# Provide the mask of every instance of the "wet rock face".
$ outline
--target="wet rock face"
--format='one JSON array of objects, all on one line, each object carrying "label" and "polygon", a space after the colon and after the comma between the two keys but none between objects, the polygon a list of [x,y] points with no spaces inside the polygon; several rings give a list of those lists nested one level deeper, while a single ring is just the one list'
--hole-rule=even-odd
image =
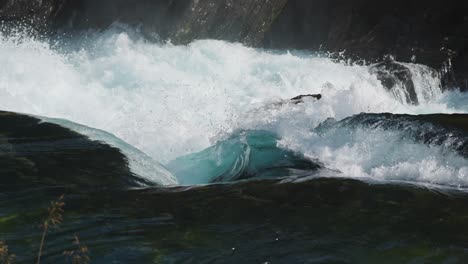
[{"label": "wet rock face", "polygon": [[[399,98],[409,104],[417,104],[419,103],[417,94],[416,93],[411,71],[403,65],[391,60],[386,60],[386,61],[372,65],[370,68],[370,72],[376,75],[378,80],[381,81],[382,85],[389,90],[398,95],[397,97],[402,97],[404,98]],[[401,96],[398,96],[399,92],[401,93]]]},{"label": "wet rock face", "polygon": [[31,0],[0,0],[0,19],[4,21],[37,19],[32,25],[48,24],[60,29],[75,30],[94,28],[101,29],[108,27],[113,23],[118,22],[140,27],[143,33],[154,39],[169,39],[176,44],[186,44],[196,39],[211,38],[239,42],[252,46],[261,46],[266,34],[289,0],[189,0],[185,1],[169,0]]},{"label": "wet rock face", "polygon": [[67,0],[0,0],[0,18],[3,20],[14,20],[33,19],[37,21],[38,23],[42,22],[46,22],[60,14],[63,10],[63,8]]},{"label": "wet rock face", "polygon": [[184,1],[164,0],[102,0],[98,1],[92,0],[56,0],[61,2],[59,14],[51,18],[58,27],[76,29],[105,28],[115,22],[120,22],[140,27],[143,33],[153,39],[169,39],[176,44],[186,44],[196,39],[212,38],[240,42],[252,46],[260,46],[265,34],[282,10],[287,0],[197,0]]},{"label": "wet rock face", "polygon": [[34,117],[13,113],[0,111],[0,185],[13,187],[17,185],[22,187],[27,186],[57,185],[62,186],[83,186],[101,188],[141,186],[144,182],[131,173],[127,159],[118,149],[101,142],[93,141],[82,135],[68,129],[55,124],[44,122]]},{"label": "wet rock face", "polygon": [[258,46],[262,43],[265,33],[270,29],[271,25],[276,19],[281,12],[287,0],[259,0],[255,1],[249,0],[194,0],[183,14],[182,18],[178,23],[172,35],[172,39],[180,43],[187,43],[194,39],[207,38],[223,39],[233,41],[238,41],[251,46]]},{"label": "wet rock face", "polygon": [[97,1],[93,0],[62,0],[67,2],[59,16],[53,21],[54,27],[63,30],[86,30],[90,28],[104,29],[117,22],[127,24],[131,26],[137,27],[149,38],[155,40],[169,37],[170,33],[177,21],[188,7],[191,1],[157,0],[101,0]]}]

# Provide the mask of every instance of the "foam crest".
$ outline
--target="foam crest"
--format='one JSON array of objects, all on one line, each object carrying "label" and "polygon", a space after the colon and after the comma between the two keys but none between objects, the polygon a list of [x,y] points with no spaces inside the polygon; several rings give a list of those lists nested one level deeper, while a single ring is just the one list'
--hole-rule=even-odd
[{"label": "foam crest", "polygon": [[468,164],[465,159],[450,149],[442,146],[420,144],[407,137],[402,131],[386,131],[378,129],[350,128],[342,127],[319,134],[313,133],[306,135],[297,135],[285,137],[280,141],[280,145],[303,153],[312,159],[318,159],[328,167],[342,172],[336,176],[369,179],[384,181],[394,181],[413,182],[422,184],[441,185],[455,187],[468,187]]}]

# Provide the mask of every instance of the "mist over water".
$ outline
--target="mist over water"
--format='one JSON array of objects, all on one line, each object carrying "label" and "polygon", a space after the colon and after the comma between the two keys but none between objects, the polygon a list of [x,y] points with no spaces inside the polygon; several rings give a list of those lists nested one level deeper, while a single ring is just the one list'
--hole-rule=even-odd
[{"label": "mist over water", "polygon": [[[455,91],[442,94],[439,79],[428,72],[425,66],[406,64],[413,72],[416,91],[422,100],[419,105],[407,105],[401,98],[401,94],[388,91],[366,66],[349,65],[333,62],[330,58],[299,52],[281,52],[249,48],[238,44],[212,40],[199,40],[187,46],[175,46],[169,43],[158,44],[147,42],[136,33],[118,29],[113,29],[98,33],[90,33],[79,39],[63,40],[53,44],[31,38],[0,37],[0,64],[9,66],[0,69],[0,109],[56,118],[61,118],[110,132],[148,155],[154,160],[165,164],[181,156],[200,151],[244,130],[266,130],[278,135],[280,147],[300,153],[312,159],[321,160],[328,168],[340,171],[344,177],[363,177],[385,180],[404,180],[454,186],[468,186],[468,167],[465,159],[449,149],[414,142],[397,131],[338,130],[319,135],[313,130],[329,117],[338,120],[363,112],[374,113],[385,112],[415,114],[442,113],[467,113],[466,96]],[[324,97],[319,101],[306,100],[304,104],[290,104],[285,101],[300,94],[320,93]]]}]

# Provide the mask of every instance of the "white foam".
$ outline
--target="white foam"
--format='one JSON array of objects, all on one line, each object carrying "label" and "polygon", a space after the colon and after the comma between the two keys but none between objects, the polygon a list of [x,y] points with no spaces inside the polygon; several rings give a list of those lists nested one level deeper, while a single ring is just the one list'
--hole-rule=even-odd
[{"label": "white foam", "polygon": [[[239,44],[210,40],[198,41],[186,46],[150,43],[118,30],[111,30],[87,37],[80,45],[80,40],[75,41],[80,48],[71,48],[64,46],[52,47],[43,42],[27,39],[21,42],[0,37],[0,109],[66,119],[110,132],[146,153],[155,160],[165,163],[177,157],[204,149],[234,130],[246,128],[273,130],[285,139],[284,144],[290,148],[309,137],[313,128],[328,117],[339,119],[362,112],[425,113],[442,113],[465,112],[468,108],[461,103],[454,103],[456,96],[448,95],[427,96],[425,101],[419,106],[406,105],[397,101],[364,66],[348,66],[309,54],[274,53],[245,47]],[[279,107],[264,107],[270,103],[308,93],[323,93],[323,99],[317,102]],[[416,78],[422,94],[435,91],[431,85],[439,79],[424,79],[424,72]],[[369,169],[356,160],[356,171],[361,171],[365,174],[385,175],[376,166]],[[337,148],[335,155],[339,156],[339,150],[346,154],[345,148]],[[336,160],[332,167],[343,170]],[[309,154],[310,149],[299,148]]]},{"label": "white foam", "polygon": [[435,99],[440,98],[441,94],[442,94],[440,74],[433,69],[428,66],[410,63],[400,63],[410,70],[414,84],[415,91],[417,95],[419,103],[425,104],[429,103]]},{"label": "white foam", "polygon": [[416,143],[401,131],[387,131],[381,130],[338,128],[320,135],[313,133],[306,135],[286,135],[279,144],[300,152],[311,158],[320,160],[329,168],[338,170],[342,173],[336,176],[359,178],[368,178],[376,180],[387,181],[417,182],[438,185],[444,185],[454,187],[468,187],[468,163],[465,159],[444,146],[428,145]]}]

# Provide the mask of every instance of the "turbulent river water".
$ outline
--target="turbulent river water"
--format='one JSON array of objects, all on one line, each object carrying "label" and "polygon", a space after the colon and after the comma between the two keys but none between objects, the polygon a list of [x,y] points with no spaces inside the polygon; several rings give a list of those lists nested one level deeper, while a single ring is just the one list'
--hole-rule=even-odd
[{"label": "turbulent river water", "polygon": [[[142,178],[171,188],[85,194],[77,194],[69,201],[76,210],[66,226],[56,237],[47,257],[57,262],[65,235],[79,230],[90,248],[95,262],[214,263],[343,263],[350,262],[373,263],[383,255],[390,261],[410,261],[443,260],[454,263],[466,257],[466,224],[457,227],[468,213],[463,208],[465,190],[468,186],[468,156],[459,147],[467,142],[460,132],[439,128],[411,119],[424,114],[468,113],[468,95],[455,91],[442,91],[439,77],[423,65],[404,64],[412,73],[419,104],[408,104],[403,98],[403,87],[389,92],[367,66],[349,65],[316,53],[254,49],[237,44],[214,40],[198,40],[186,46],[148,42],[136,32],[127,29],[116,28],[101,32],[89,32],[78,38],[51,40],[21,36],[0,36],[0,109],[34,115],[119,147],[129,158],[132,170]],[[53,188],[44,194],[30,193],[29,189],[12,193],[2,186],[5,199],[1,200],[0,231],[24,257],[20,261],[29,261],[32,257],[27,249],[35,227],[23,228],[38,215],[39,205],[35,205],[33,213],[22,211],[21,200],[34,201],[61,192]],[[234,184],[193,187],[177,187],[230,181],[249,178],[265,179],[261,181]],[[305,99],[301,104],[290,103],[289,99],[299,94],[322,94],[322,100]],[[365,115],[360,113],[387,113],[408,115],[395,117],[396,124],[386,124],[384,115]],[[431,140],[424,137],[427,131],[435,131],[446,137]],[[458,190],[456,197],[435,195],[436,191]],[[440,231],[430,232],[440,218]],[[430,187],[430,191],[399,184]],[[223,216],[217,215],[224,206],[229,206]],[[277,183],[275,177],[281,177],[282,184]],[[363,183],[348,179],[363,179]],[[329,220],[331,224],[320,229]]]},{"label": "turbulent river water", "polygon": [[[449,160],[439,148],[422,149],[427,147],[423,145],[413,147],[413,142],[401,140],[397,132],[362,132],[345,138],[338,134],[319,137],[311,131],[328,118],[340,119],[364,112],[377,113],[383,112],[417,114],[440,113],[465,113],[468,109],[463,99],[468,96],[455,92],[441,93],[439,79],[424,71],[424,66],[408,65],[414,73],[416,92],[424,99],[419,106],[408,105],[383,87],[367,66],[349,66],[334,62],[330,59],[307,53],[256,50],[241,45],[212,40],[197,41],[187,46],[148,43],[137,35],[110,29],[103,33],[95,33],[77,41],[64,41],[52,44],[33,39],[2,38],[0,44],[0,62],[5,66],[0,77],[0,105],[6,110],[65,119],[109,132],[144,152],[156,161],[165,164],[181,156],[200,151],[242,130],[267,130],[279,136],[279,146],[324,162],[329,168],[341,171],[344,176],[382,178],[393,180],[422,180],[444,184],[463,183],[468,171],[458,156]],[[275,103],[297,96],[298,94],[322,93],[323,100],[296,105],[286,104],[275,107]],[[411,156],[412,162],[406,162]]]}]

